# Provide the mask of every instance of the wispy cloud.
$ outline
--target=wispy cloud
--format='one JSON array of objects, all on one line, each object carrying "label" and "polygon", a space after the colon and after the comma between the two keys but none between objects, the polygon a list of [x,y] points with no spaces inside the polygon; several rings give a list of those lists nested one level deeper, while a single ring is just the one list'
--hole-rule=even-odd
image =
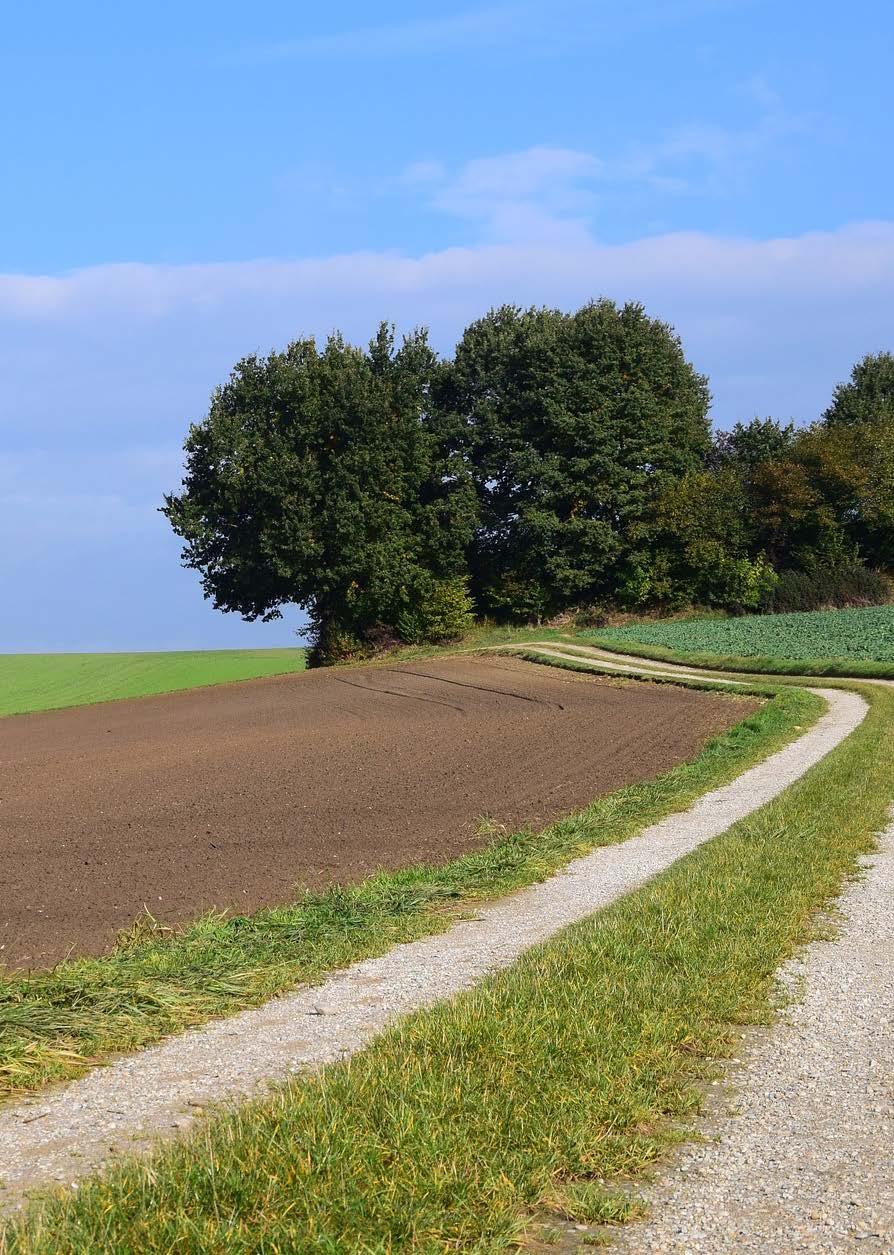
[{"label": "wispy cloud", "polygon": [[480,224],[487,236],[504,240],[546,238],[586,231],[586,220],[594,205],[593,181],[603,174],[603,163],[592,154],[565,148],[535,147],[519,152],[469,161],[453,173],[438,162],[420,162],[406,169],[401,181],[409,187],[421,190],[434,209]]},{"label": "wispy cloud", "polygon": [[520,31],[532,8],[531,4],[517,3],[475,10],[433,18],[416,19],[402,23],[376,25],[312,35],[243,49],[239,54],[239,60],[268,61],[331,57],[397,57],[484,47],[505,39]]},{"label": "wispy cloud", "polygon": [[586,235],[602,202],[640,187],[652,195],[733,195],[759,162],[774,159],[790,142],[820,129],[817,117],[788,109],[782,97],[760,78],[741,85],[738,95],[753,103],[752,115],[738,126],[696,121],[673,128],[649,142],[612,153],[598,154],[564,147],[536,146],[522,151],[476,159],[451,167],[437,160],[424,160],[408,166],[395,182],[423,198],[431,209],[480,225],[484,238],[508,241]]},{"label": "wispy cloud", "polygon": [[317,33],[263,44],[247,45],[225,59],[246,62],[269,62],[318,58],[374,58],[415,56],[458,51],[472,52],[500,48],[525,46],[535,53],[558,53],[588,45],[605,46],[618,39],[626,39],[668,26],[712,18],[755,4],[759,0],[643,0],[624,6],[604,0],[517,0],[513,2],[395,23],[370,24],[355,28]]},{"label": "wispy cloud", "polygon": [[756,163],[775,154],[791,141],[819,131],[821,120],[814,114],[790,108],[780,94],[763,78],[755,77],[739,86],[736,94],[752,107],[752,115],[738,126],[698,121],[675,127],[653,143],[636,148],[618,164],[617,174],[632,179],[641,179],[662,190],[700,193],[734,191],[751,172]]}]

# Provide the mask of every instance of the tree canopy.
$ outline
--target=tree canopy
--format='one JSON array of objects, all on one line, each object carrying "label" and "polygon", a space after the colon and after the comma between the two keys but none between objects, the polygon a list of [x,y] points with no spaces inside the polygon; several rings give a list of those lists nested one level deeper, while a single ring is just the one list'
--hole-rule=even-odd
[{"label": "tree canopy", "polygon": [[852,425],[865,422],[877,422],[894,419],[894,354],[886,351],[867,355],[853,367],[850,380],[837,386],[834,393],[832,402],[822,418],[827,426]]},{"label": "tree canopy", "polygon": [[437,641],[461,634],[475,610],[501,620],[528,621],[579,607],[662,610],[692,604],[737,610],[783,604],[789,594],[803,608],[828,597],[881,598],[889,586],[870,569],[894,567],[894,355],[882,353],[862,359],[821,418],[804,428],[762,417],[710,435],[708,382],[687,360],[677,334],[636,305],[598,300],[572,313],[546,308],[499,307],[467,327],[451,360],[441,360],[420,329],[398,344],[386,323],[365,350],[332,335],[321,348],[308,338],[264,357],[246,356],[212,397],[209,412],[187,435],[184,483],[162,506],[214,606],[250,619],[275,619],[287,603],[304,607],[310,618],[316,662],[356,656],[380,643]]},{"label": "tree canopy", "polygon": [[378,626],[394,629],[401,617],[432,596],[439,582],[463,577],[465,552],[474,521],[473,496],[463,462],[443,451],[427,419],[430,393],[439,365],[423,331],[412,334],[395,350],[392,331],[384,325],[365,353],[333,335],[320,352],[312,340],[297,341],[266,358],[248,357],[238,363],[228,382],[214,394],[206,420],[191,427],[185,444],[186,473],[182,492],[167,496],[163,509],[176,533],[185,540],[184,564],[201,572],[204,590],[217,607],[250,619],[279,617],[283,605],[293,603],[308,610],[319,651],[327,656],[349,648]]},{"label": "tree canopy", "polygon": [[635,527],[664,483],[700,466],[710,444],[708,382],[686,361],[679,340],[668,326],[647,316],[642,306],[599,300],[570,315],[556,310],[501,307],[470,326],[459,341],[444,399],[472,467],[481,515],[469,560],[473,587],[481,609],[502,616],[528,618],[610,595],[619,568],[631,562]]}]

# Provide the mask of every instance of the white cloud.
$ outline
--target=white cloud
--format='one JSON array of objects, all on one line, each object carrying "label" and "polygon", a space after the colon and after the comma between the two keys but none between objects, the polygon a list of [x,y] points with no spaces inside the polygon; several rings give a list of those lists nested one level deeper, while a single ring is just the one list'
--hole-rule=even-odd
[{"label": "white cloud", "polygon": [[[699,233],[672,233],[609,246],[591,238],[529,239],[446,249],[419,256],[365,252],[315,259],[179,266],[105,265],[59,277],[0,276],[0,358],[5,380],[4,431],[17,431],[23,421],[47,431],[95,429],[109,422],[152,448],[177,433],[202,409],[208,393],[242,353],[269,348],[304,333],[323,334],[336,327],[363,342],[380,318],[394,318],[403,328],[425,322],[446,351],[466,322],[502,300],[571,306],[603,293],[621,300],[637,299],[676,325],[692,358],[712,375],[723,418],[759,410],[813,416],[856,355],[894,339],[894,223],[880,222],[780,239],[721,238]],[[750,392],[741,382],[752,374],[768,382]]]},{"label": "white cloud", "polygon": [[738,94],[757,107],[756,115],[737,126],[698,121],[677,126],[653,143],[635,149],[618,163],[615,171],[616,177],[645,181],[660,191],[733,193],[750,174],[757,163],[782,150],[791,141],[824,132],[821,121],[816,115],[790,109],[779,94],[763,78],[754,78],[740,87]]},{"label": "white cloud", "polygon": [[586,236],[586,221],[595,204],[592,182],[603,173],[603,163],[591,154],[571,149],[541,146],[510,154],[471,160],[452,175],[439,163],[417,163],[405,171],[404,182],[423,188],[432,206],[445,213],[478,223],[490,237],[503,240],[540,240]]},{"label": "white cloud", "polygon": [[781,97],[764,79],[757,77],[741,85],[737,93],[752,105],[752,116],[735,126],[697,120],[673,127],[646,144],[634,144],[618,152],[599,155],[571,148],[540,145],[517,152],[473,159],[452,170],[439,160],[413,162],[395,182],[417,193],[436,211],[479,224],[486,238],[517,241],[586,235],[601,202],[628,196],[637,186],[653,200],[659,195],[734,195],[753,174],[756,165],[784,151],[790,142],[812,133],[825,134],[817,116],[789,110]]}]

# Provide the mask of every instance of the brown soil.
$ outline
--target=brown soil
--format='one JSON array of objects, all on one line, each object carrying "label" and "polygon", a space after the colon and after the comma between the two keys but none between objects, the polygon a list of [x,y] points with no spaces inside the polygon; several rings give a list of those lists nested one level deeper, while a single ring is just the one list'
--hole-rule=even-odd
[{"label": "brown soil", "polygon": [[484,816],[511,827],[538,826],[624,784],[659,773],[694,754],[706,738],[745,717],[755,702],[667,686],[608,681],[504,658],[445,658],[409,664],[316,672],[0,720],[0,965],[44,967],[70,954],[103,953],[145,907],[161,922],[186,922],[212,906],[245,912],[293,898],[296,887],[361,879],[377,869],[448,860],[485,842],[477,822]]}]

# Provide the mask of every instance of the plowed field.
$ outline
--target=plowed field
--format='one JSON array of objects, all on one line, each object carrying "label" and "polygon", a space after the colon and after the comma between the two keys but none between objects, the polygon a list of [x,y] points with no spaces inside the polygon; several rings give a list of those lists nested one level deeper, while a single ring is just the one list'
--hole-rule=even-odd
[{"label": "plowed field", "polygon": [[162,922],[185,922],[211,906],[244,912],[291,899],[298,888],[361,879],[375,870],[449,859],[483,844],[478,822],[484,817],[509,826],[541,825],[627,783],[659,773],[694,755],[705,739],[745,717],[755,702],[667,686],[607,681],[505,658],[454,658],[400,665],[323,671],[0,720],[0,965],[43,967],[71,954],[104,952],[145,907]]}]

